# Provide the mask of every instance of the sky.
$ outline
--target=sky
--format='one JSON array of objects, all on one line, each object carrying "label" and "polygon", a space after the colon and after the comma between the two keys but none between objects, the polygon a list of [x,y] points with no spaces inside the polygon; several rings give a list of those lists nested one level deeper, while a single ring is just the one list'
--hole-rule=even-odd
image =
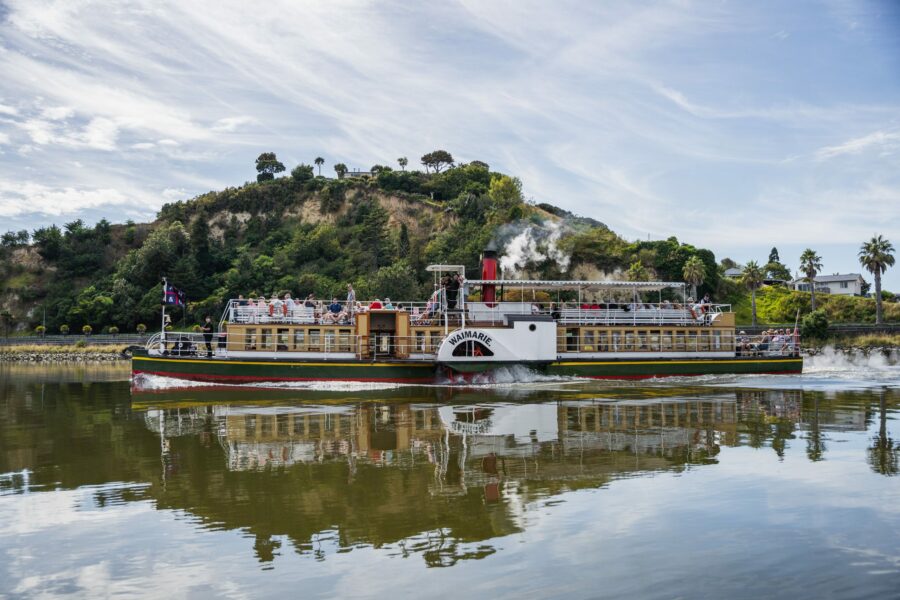
[{"label": "sky", "polygon": [[[209,1],[0,0],[0,230],[19,230],[75,220],[150,221],[162,204],[253,180],[255,157],[273,150],[288,168],[324,156],[326,175],[337,162],[364,169],[408,156],[412,165],[431,149],[448,149],[458,161],[483,160],[496,170],[521,177],[526,197],[602,221],[628,239],[662,239],[672,236],[740,262],[765,262],[773,245],[793,272],[806,246],[821,254],[825,273],[862,272],[856,256],[861,242],[881,233],[900,248],[900,0],[868,0],[567,2],[462,0],[433,3],[340,1]],[[884,288],[900,291],[900,263],[885,275]]]}]

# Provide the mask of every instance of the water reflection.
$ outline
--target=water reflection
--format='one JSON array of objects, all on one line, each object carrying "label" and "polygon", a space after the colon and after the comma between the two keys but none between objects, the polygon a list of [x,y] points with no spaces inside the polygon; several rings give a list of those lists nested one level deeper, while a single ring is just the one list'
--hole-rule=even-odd
[{"label": "water reflection", "polygon": [[780,462],[795,448],[809,465],[830,461],[838,439],[859,435],[868,442],[858,449],[858,462],[880,476],[898,474],[898,444],[889,426],[897,411],[896,389],[828,393],[793,390],[654,387],[605,388],[577,386],[521,391],[456,390],[416,388],[339,394],[291,390],[209,389],[172,390],[131,396],[127,382],[38,382],[8,379],[0,389],[0,497],[81,489],[78,510],[104,511],[114,506],[144,503],[187,519],[203,530],[240,531],[249,538],[245,548],[266,568],[288,553],[320,561],[364,546],[397,557],[412,557],[430,567],[449,566],[502,553],[504,540],[530,529],[534,506],[552,507],[574,491],[610,489],[629,480],[698,471],[712,472],[735,456],[726,449],[753,448]]}]

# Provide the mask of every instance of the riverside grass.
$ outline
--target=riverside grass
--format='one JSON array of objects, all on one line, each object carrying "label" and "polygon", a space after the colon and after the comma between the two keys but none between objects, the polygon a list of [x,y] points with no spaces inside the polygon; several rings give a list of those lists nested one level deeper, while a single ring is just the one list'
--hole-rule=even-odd
[{"label": "riverside grass", "polygon": [[78,346],[73,344],[65,345],[43,345],[34,344],[30,345],[22,345],[0,346],[0,354],[13,354],[26,353],[49,354],[120,354],[129,346],[125,344],[119,345],[92,345]]},{"label": "riverside grass", "polygon": [[867,350],[878,348],[900,348],[900,334],[862,334],[860,335],[848,335],[844,336],[830,337],[824,340],[804,339],[803,344],[808,347],[823,348],[827,346],[831,346],[837,348],[853,348]]}]

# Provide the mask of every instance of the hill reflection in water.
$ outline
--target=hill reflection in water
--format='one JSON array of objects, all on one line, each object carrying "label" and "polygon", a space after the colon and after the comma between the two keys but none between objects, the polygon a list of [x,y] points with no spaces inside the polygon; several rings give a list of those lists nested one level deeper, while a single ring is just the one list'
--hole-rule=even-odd
[{"label": "hill reflection in water", "polygon": [[[234,574],[227,567],[247,560],[278,575],[278,590],[316,578],[313,588],[326,597],[335,591],[321,576],[335,569],[384,568],[396,573],[410,568],[488,565],[522,559],[534,566],[569,548],[606,553],[605,561],[618,560],[613,590],[625,591],[641,569],[633,559],[655,546],[672,561],[702,540],[724,572],[763,568],[779,573],[795,572],[799,563],[774,568],[768,561],[774,545],[802,554],[807,575],[847,560],[844,551],[808,552],[821,546],[810,530],[848,537],[841,523],[853,523],[868,544],[891,545],[893,512],[873,512],[887,497],[881,481],[898,472],[898,447],[889,425],[897,407],[897,388],[818,391],[710,387],[557,385],[485,389],[404,387],[388,390],[330,391],[203,387],[131,393],[128,381],[85,381],[79,376],[31,378],[14,374],[0,381],[0,512],[8,521],[0,539],[0,580],[15,582],[19,592],[59,592],[99,562],[119,565],[108,577],[139,587],[147,576],[139,562],[109,558],[150,550],[150,571],[175,552],[192,575],[202,569],[208,588],[241,575],[245,591],[260,583],[245,567]],[[547,581],[568,582],[586,559],[570,556],[552,567],[569,573]],[[766,508],[780,493],[805,494],[804,501]],[[750,555],[731,533],[735,528],[756,541]],[[857,488],[828,487],[836,476],[853,476]],[[72,556],[52,553],[57,544],[77,545],[82,551]],[[289,558],[328,566],[291,571]],[[384,565],[366,553],[410,559]],[[844,495],[834,509],[821,489]],[[492,567],[476,572],[485,585],[496,575]],[[847,521],[846,493],[860,506]],[[615,526],[635,518],[646,524],[635,530]],[[640,493],[655,494],[629,515]],[[785,518],[791,525],[792,547],[782,533]],[[833,517],[809,521],[806,510]],[[342,558],[352,551],[352,568]],[[699,591],[685,583],[684,593]]]},{"label": "hill reflection in water", "polygon": [[280,544],[276,537],[287,536],[296,551],[326,557],[323,547],[345,550],[361,544],[387,548],[402,554],[420,552],[429,566],[451,565],[461,559],[480,558],[496,551],[491,541],[527,527],[527,507],[568,491],[613,485],[616,479],[650,476],[663,471],[678,472],[716,463],[723,446],[768,446],[780,456],[789,440],[806,437],[811,461],[824,455],[824,433],[830,429],[866,431],[868,412],[844,409],[821,397],[805,402],[800,390],[643,389],[625,388],[597,396],[577,390],[543,390],[511,398],[478,391],[395,390],[387,401],[384,392],[358,393],[347,398],[297,396],[297,391],[195,390],[136,396],[134,403],[148,430],[159,437],[161,474],[144,492],[161,508],[186,509],[212,527],[239,528],[253,532],[258,559],[271,561]]}]

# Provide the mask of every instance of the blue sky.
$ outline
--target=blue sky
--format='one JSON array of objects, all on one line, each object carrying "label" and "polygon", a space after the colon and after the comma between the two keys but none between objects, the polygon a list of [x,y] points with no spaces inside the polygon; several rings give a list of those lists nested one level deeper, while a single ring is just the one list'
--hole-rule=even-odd
[{"label": "blue sky", "polygon": [[[0,230],[106,217],[115,222],[150,219],[162,203],[252,180],[254,158],[262,151],[274,150],[289,168],[318,156],[362,169],[443,148],[464,161],[478,159],[522,179],[526,195],[601,220],[629,239],[674,236],[740,261],[765,260],[772,245],[793,270],[807,245],[822,254],[825,273],[859,271],[856,255],[860,242],[880,232],[900,247],[900,2],[884,0],[582,2],[472,1],[429,3],[360,2],[141,2],[0,0]],[[885,287],[900,291],[900,265],[886,273]]]}]

